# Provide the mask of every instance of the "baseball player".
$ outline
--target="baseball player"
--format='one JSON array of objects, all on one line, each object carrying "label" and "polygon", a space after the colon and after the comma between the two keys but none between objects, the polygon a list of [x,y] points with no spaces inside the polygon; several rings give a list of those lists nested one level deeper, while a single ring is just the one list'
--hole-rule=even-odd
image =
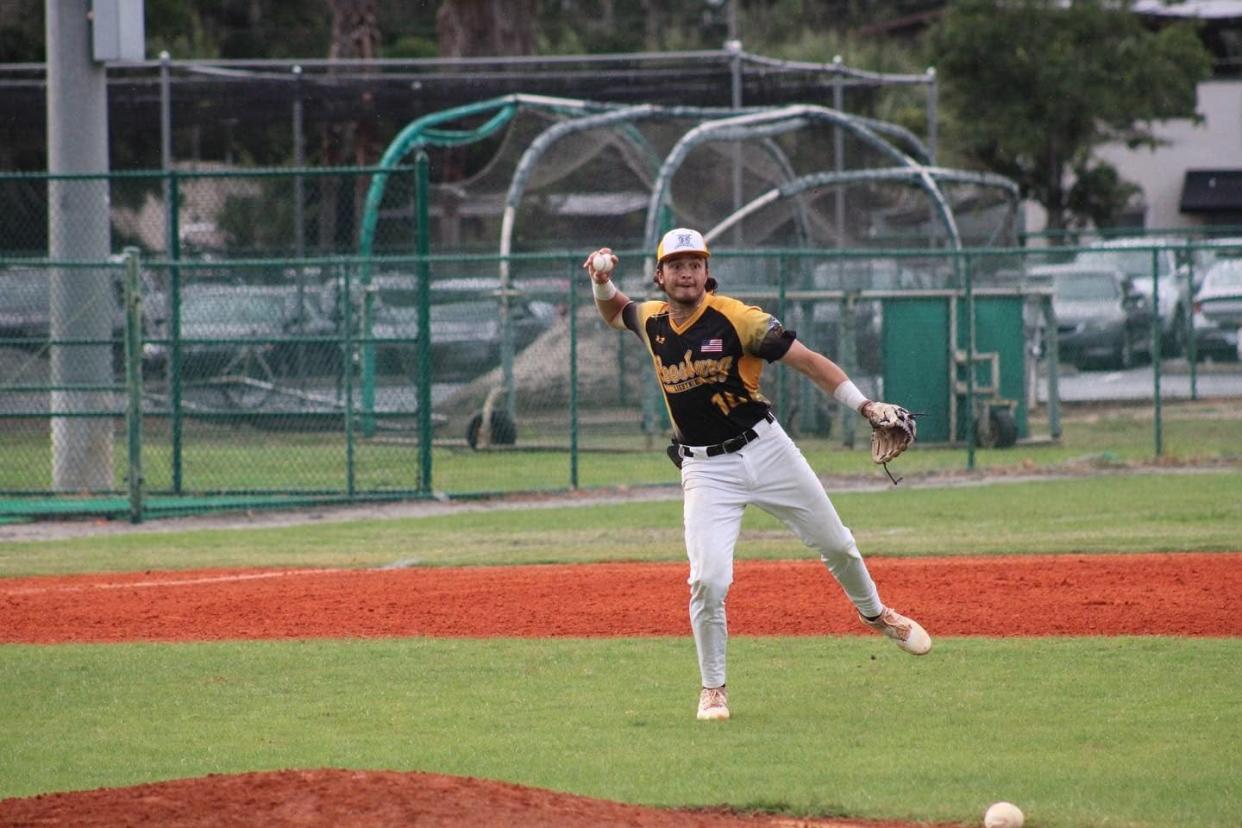
[{"label": "baseball player", "polygon": [[[651,354],[675,436],[668,454],[680,468],[684,502],[684,537],[690,564],[690,617],[702,681],[697,713],[699,720],[722,720],[730,718],[726,684],[726,596],[732,581],[734,550],[745,506],[753,503],[781,520],[816,551],[866,624],[894,641],[905,652],[920,656],[931,649],[931,639],[921,625],[884,605],[849,529],[843,524],[812,468],[776,419],[758,386],[764,363],[779,360],[810,378],[818,387],[866,417],[878,432],[909,414],[897,406],[868,400],[833,361],[801,344],[773,315],[717,293],[704,237],[695,230],[679,228],[665,234],[657,247],[654,281],[664,294],[664,300],[632,302],[610,279],[618,259],[607,246],[591,254],[585,261],[598,311],[611,328],[633,330]],[[913,440],[913,425],[898,452]]]}]

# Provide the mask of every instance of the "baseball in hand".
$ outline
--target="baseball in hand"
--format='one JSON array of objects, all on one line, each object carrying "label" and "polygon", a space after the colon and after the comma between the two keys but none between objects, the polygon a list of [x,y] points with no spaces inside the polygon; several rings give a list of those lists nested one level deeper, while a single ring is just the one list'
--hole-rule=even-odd
[{"label": "baseball in hand", "polygon": [[1023,812],[1014,804],[1002,801],[993,804],[988,808],[984,816],[984,828],[1022,828],[1024,821]]},{"label": "baseball in hand", "polygon": [[593,257],[591,262],[593,271],[600,273],[606,273],[611,272],[614,266],[613,260],[610,255],[603,253],[596,253]]}]

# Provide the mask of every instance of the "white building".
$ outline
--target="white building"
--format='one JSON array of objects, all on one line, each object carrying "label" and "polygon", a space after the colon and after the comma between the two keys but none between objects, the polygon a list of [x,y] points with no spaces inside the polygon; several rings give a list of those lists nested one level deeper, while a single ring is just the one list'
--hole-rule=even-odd
[{"label": "white building", "polygon": [[1168,144],[1154,149],[1130,149],[1117,143],[1097,149],[1097,157],[1114,165],[1122,177],[1142,187],[1142,200],[1128,222],[1154,229],[1192,228],[1208,225],[1242,226],[1242,53],[1242,0],[1192,0],[1167,6],[1158,0],[1138,0],[1133,11],[1154,19],[1196,19],[1202,22],[1204,39],[1216,58],[1214,78],[1199,85],[1197,110],[1204,120],[1176,119],[1157,123],[1154,132]]}]

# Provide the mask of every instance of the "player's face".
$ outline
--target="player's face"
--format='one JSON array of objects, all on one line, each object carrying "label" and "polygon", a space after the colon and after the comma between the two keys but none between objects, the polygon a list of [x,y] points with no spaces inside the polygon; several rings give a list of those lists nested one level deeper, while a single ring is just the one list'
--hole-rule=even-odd
[{"label": "player's face", "polygon": [[709,273],[707,259],[701,256],[690,254],[665,260],[661,267],[661,285],[671,301],[683,304],[696,304],[703,296]]}]

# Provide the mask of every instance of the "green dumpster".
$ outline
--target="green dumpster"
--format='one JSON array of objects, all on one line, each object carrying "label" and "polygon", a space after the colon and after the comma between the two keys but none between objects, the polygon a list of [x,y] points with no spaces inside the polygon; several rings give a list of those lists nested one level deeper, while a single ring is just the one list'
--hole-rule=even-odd
[{"label": "green dumpster", "polygon": [[884,297],[883,301],[883,398],[919,413],[919,440],[928,443],[964,443],[969,433],[970,411],[980,420],[981,444],[1002,447],[1028,435],[1023,309],[1026,297],[1014,293],[975,296],[975,405],[968,404],[967,361],[969,334],[965,300],[959,291],[943,291],[929,295]]}]

